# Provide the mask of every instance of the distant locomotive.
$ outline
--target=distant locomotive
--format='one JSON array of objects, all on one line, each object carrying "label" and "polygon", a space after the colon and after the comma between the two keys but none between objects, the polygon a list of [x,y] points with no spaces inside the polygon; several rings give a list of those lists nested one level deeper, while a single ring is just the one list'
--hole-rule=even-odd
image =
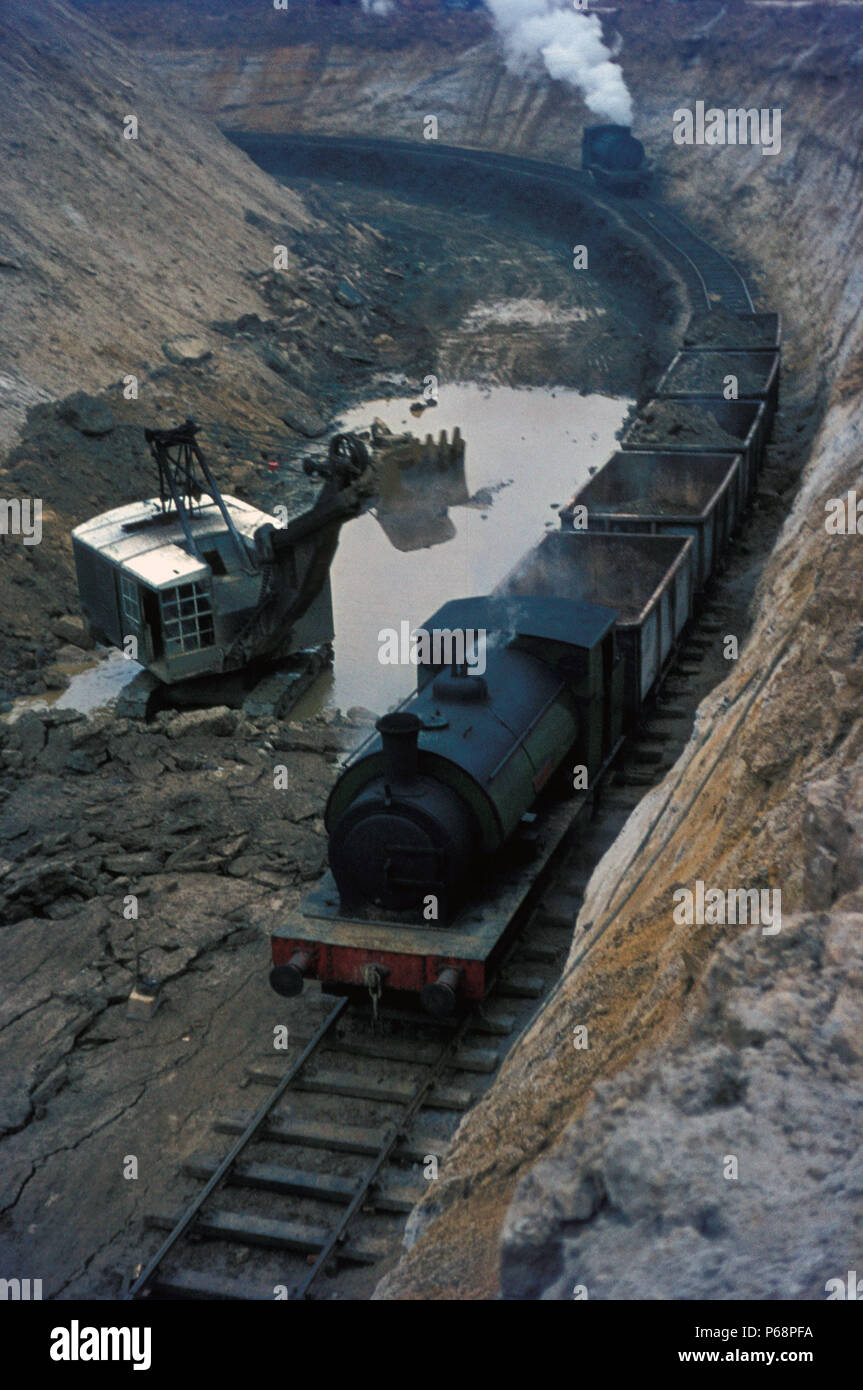
[{"label": "distant locomotive", "polygon": [[610,191],[637,194],[646,190],[651,178],[651,172],[643,144],[633,136],[629,126],[612,124],[585,127],[582,139],[582,167],[590,172],[596,183]]}]

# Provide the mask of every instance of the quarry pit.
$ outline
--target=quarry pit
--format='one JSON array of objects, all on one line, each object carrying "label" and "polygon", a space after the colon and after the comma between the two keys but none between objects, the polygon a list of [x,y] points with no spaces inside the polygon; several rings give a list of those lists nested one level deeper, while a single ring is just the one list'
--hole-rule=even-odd
[{"label": "quarry pit", "polygon": [[[733,665],[713,651],[687,746],[624,819],[589,880],[561,977],[524,1023],[499,1072],[451,1134],[445,1164],[381,1266],[336,1284],[330,1297],[390,1299],[570,1299],[576,1284],[602,1299],[822,1299],[826,1279],[860,1265],[862,1017],[860,554],[854,536],[828,537],[823,507],[859,483],[863,366],[857,245],[861,205],[858,6],[728,4],[658,2],[607,15],[666,201],[745,270],[758,302],[783,314],[784,390],[757,502],[715,595],[723,627],[740,640]],[[179,4],[153,0],[121,15],[101,0],[49,4],[6,20],[3,136],[9,207],[2,277],[4,490],[45,498],[43,544],[1,548],[0,675],[4,703],[52,697],[82,647],[68,532],[80,519],[147,493],[143,425],[200,418],[225,485],[262,507],[306,505],[314,492],[300,465],[342,416],[371,401],[419,396],[426,374],[488,390],[574,391],[642,401],[680,343],[691,305],[678,267],[612,210],[586,198],[577,239],[590,242],[593,274],[576,292],[561,233],[489,180],[433,200],[395,173],[384,185],[270,172],[243,153],[298,133],[422,141],[424,116],[436,113],[445,143],[574,167],[587,109],[567,83],[507,67],[488,13],[403,4],[389,25],[350,7],[300,6],[253,24],[228,2],[203,33]],[[310,994],[287,1009],[267,987],[267,936],[325,868],[324,804],[338,757],[367,735],[379,705],[371,698],[274,721],[219,708],[141,723],[49,705],[0,726],[4,780],[0,836],[4,980],[0,1164],[1,1262],[44,1279],[46,1298],[118,1298],[142,1257],[144,1215],[178,1205],[177,1170],[212,1140],[211,1125],[225,1110],[246,1108],[245,1079],[284,1022],[301,1037],[314,1029],[320,1001]],[[781,884],[783,932],[688,930],[673,924],[667,885],[694,882]],[[670,110],[706,94],[715,106],[783,107],[783,150],[675,147]],[[145,147],[146,238],[117,160],[101,158],[101,126],[139,108],[159,138]],[[721,1201],[705,1155],[739,1153],[749,1176],[736,1201]],[[161,981],[160,1007],[145,1025],[125,1018],[135,970]],[[46,99],[30,65],[50,54],[50,141],[32,117]],[[294,269],[287,286],[266,268],[273,241],[287,245]],[[271,792],[273,763],[285,759],[292,772],[288,793]],[[121,910],[130,891],[147,904],[136,932]],[[33,197],[34,178],[57,185],[57,199]],[[572,1028],[587,1024],[591,1048],[573,1049]],[[599,923],[603,937],[587,957],[580,942]],[[137,401],[123,398],[129,372],[142,383]],[[137,1181],[122,1178],[126,1155],[138,1156]]]}]

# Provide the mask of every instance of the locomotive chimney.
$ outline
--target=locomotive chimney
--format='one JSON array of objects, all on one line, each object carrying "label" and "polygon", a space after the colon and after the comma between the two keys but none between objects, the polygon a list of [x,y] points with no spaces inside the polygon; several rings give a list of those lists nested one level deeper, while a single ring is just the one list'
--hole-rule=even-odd
[{"label": "locomotive chimney", "polygon": [[376,723],[376,728],[381,737],[384,765],[384,778],[393,787],[410,785],[416,780],[418,765],[418,736],[422,725],[418,717],[411,713],[393,713],[382,716]]}]

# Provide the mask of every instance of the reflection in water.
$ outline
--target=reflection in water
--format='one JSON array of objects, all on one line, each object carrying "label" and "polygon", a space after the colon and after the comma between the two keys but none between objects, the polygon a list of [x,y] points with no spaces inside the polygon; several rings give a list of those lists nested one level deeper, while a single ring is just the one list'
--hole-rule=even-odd
[{"label": "reflection in water", "polygon": [[383,665],[378,660],[380,630],[400,627],[402,620],[418,627],[450,598],[488,592],[548,528],[559,524],[556,512],[593,468],[601,467],[615,447],[615,436],[630,403],[624,400],[569,391],[444,385],[436,408],[426,410],[418,426],[410,414],[411,398],[370,401],[346,414],[340,423],[342,430],[367,430],[378,416],[393,432],[460,429],[466,445],[465,466],[468,500],[430,509],[425,548],[404,549],[409,536],[385,534],[398,512],[382,508],[380,518],[368,512],[344,526],[332,570],[336,660],[332,676],[320,680],[295,710],[294,718],[307,717],[322,708],[362,705],[380,714],[405,697],[415,685],[415,667]]},{"label": "reflection in water", "polygon": [[[429,432],[423,442],[412,433],[394,434],[381,419],[375,419],[371,428],[378,497],[373,513],[391,545],[400,551],[410,551],[444,543],[455,538],[457,529],[448,514],[449,506],[468,504],[470,500],[465,471],[465,447],[457,427],[450,442],[442,429],[436,443]],[[418,407],[412,406],[410,414],[416,414]]]}]

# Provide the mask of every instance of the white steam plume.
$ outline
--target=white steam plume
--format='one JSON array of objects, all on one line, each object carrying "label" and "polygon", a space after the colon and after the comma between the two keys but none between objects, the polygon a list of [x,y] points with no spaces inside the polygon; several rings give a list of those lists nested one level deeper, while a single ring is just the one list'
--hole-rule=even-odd
[{"label": "white steam plume", "polygon": [[630,125],[632,117],[632,101],[619,65],[611,61],[611,53],[603,41],[601,24],[598,17],[575,10],[570,3],[563,9],[564,0],[487,0],[505,44],[507,65],[513,70],[522,72],[540,56],[550,77],[568,82],[580,90],[589,109],[598,116],[619,124]]}]

